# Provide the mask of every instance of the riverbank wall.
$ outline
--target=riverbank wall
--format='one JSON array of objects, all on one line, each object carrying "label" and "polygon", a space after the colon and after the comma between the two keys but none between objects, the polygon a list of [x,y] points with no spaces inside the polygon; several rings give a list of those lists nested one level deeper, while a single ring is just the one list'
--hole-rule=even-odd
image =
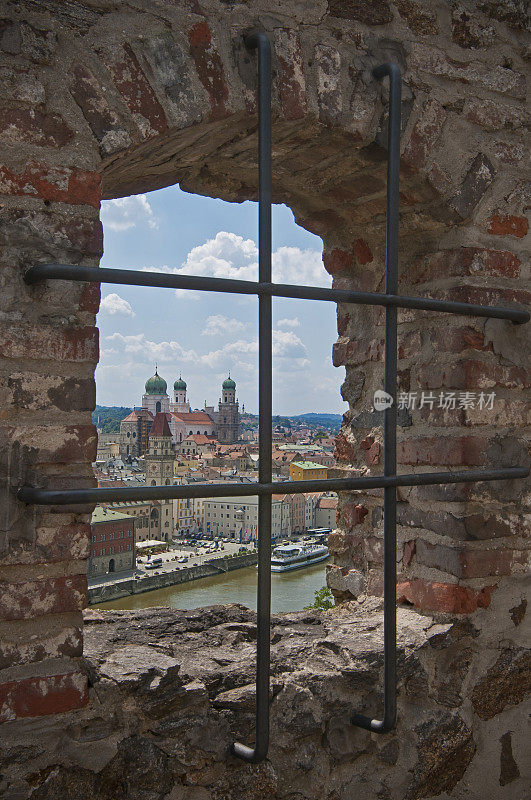
[{"label": "riverbank wall", "polygon": [[88,604],[92,605],[122,598],[130,595],[142,593],[203,578],[208,577],[254,565],[257,563],[257,552],[217,558],[200,565],[179,568],[170,572],[148,575],[142,578],[133,578],[122,580],[95,587],[88,587]]}]

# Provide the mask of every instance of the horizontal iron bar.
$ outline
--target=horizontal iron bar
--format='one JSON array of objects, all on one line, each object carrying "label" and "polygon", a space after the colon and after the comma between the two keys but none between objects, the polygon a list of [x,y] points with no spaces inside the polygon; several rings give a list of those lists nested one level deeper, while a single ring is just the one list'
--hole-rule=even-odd
[{"label": "horizontal iron bar", "polygon": [[334,490],[347,491],[402,486],[428,485],[524,478],[529,475],[529,469],[524,467],[509,467],[504,469],[471,470],[445,473],[439,472],[382,476],[294,481],[248,484],[204,484],[119,488],[98,488],[70,490],[53,490],[36,488],[25,486],[18,489],[17,496],[20,501],[30,504],[49,505],[59,505],[87,503],[198,498],[207,498],[241,496],[270,496],[274,494],[294,494]]},{"label": "horizontal iron bar", "polygon": [[525,323],[531,319],[528,311],[496,306],[487,306],[427,298],[296,285],[249,281],[199,276],[193,276],[144,271],[103,268],[62,264],[40,264],[32,267],[24,274],[25,283],[32,284],[49,279],[55,279],[193,290],[326,301],[406,308],[509,320],[516,323]]}]

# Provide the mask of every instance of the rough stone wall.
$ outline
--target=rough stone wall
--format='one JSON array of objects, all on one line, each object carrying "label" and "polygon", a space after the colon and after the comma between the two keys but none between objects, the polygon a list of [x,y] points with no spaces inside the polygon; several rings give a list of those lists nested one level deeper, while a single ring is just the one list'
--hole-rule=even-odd
[{"label": "rough stone wall", "polygon": [[54,720],[31,719],[6,723],[1,762],[0,794],[7,800],[230,800],[350,800],[354,797],[387,800],[417,800],[428,797],[486,800],[524,797],[531,777],[526,753],[524,697],[531,672],[522,621],[523,605],[517,594],[496,597],[497,626],[485,627],[488,610],[447,623],[405,608],[399,610],[399,720],[397,729],[382,736],[349,725],[352,712],[378,713],[381,708],[381,600],[348,603],[330,613],[302,612],[274,617],[272,631],[271,746],[267,763],[252,766],[228,755],[233,740],[252,742],[254,727],[255,614],[240,606],[220,606],[188,612],[152,608],[136,612],[86,612],[85,655],[90,685],[90,705],[80,711],[61,714]]},{"label": "rough stone wall", "polygon": [[[12,494],[21,483],[59,487],[92,486],[90,463],[96,452],[96,434],[89,415],[94,403],[94,370],[98,356],[98,286],[57,282],[27,288],[21,277],[31,264],[51,261],[97,265],[102,249],[99,200],[179,182],[184,189],[236,201],[256,197],[256,59],[242,45],[242,33],[257,24],[270,33],[274,51],[274,189],[276,201],[289,203],[302,226],[324,237],[324,264],[338,286],[381,291],[384,257],[386,89],[370,78],[373,65],[391,57],[404,71],[400,259],[402,292],[518,306],[528,303],[524,166],[526,33],[524,4],[517,0],[452,3],[352,0],[308,3],[163,1],[20,2],[3,4],[0,28],[0,118],[2,217],[0,232],[2,277],[0,355],[2,522],[0,560],[0,719],[32,718],[82,707],[88,702],[87,679],[82,661],[82,608],[85,604],[90,508],[26,508]],[[407,312],[400,314],[400,390],[495,390],[499,400],[493,412],[417,410],[401,418],[399,464],[404,470],[526,463],[524,390],[530,385],[525,347],[529,326]],[[457,614],[473,612],[520,586],[527,552],[524,482],[401,490],[399,512],[400,598],[418,608]],[[381,433],[371,409],[373,390],[381,385],[382,310],[365,307],[340,306],[334,360],[347,368],[343,394],[350,405],[336,451],[345,469],[380,470]],[[338,599],[381,591],[381,498],[376,492],[343,497],[330,580]],[[480,619],[495,627],[495,612]]]}]

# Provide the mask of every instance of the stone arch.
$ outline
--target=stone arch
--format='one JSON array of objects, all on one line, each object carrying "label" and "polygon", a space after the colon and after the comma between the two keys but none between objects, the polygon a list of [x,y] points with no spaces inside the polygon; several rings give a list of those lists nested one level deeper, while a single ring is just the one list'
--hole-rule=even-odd
[{"label": "stone arch", "polygon": [[[294,4],[287,13],[270,3],[209,3],[208,16],[195,0],[179,0],[138,9],[125,4],[23,4],[4,25],[0,47],[15,58],[4,85],[8,100],[0,116],[0,140],[7,145],[2,175],[5,196],[3,265],[5,318],[0,354],[10,374],[13,360],[21,363],[20,376],[10,377],[2,429],[7,456],[3,477],[7,484],[90,486],[97,442],[90,416],[98,343],[94,320],[100,295],[93,285],[24,286],[21,276],[33,262],[98,263],[102,248],[98,201],[180,182],[183,189],[236,202],[256,197],[255,61],[242,45],[242,34],[258,21],[272,37],[274,53],[274,201],[288,203],[300,225],[324,238],[323,262],[337,286],[381,290],[384,255],[386,89],[371,79],[372,66],[391,57],[404,71],[401,221],[401,290],[455,299],[519,304],[530,299],[521,288],[525,198],[522,180],[524,60],[518,4],[465,2],[469,12],[456,13],[435,3],[373,2]],[[425,410],[404,421],[399,456],[404,469],[518,463],[524,454],[519,430],[523,416],[522,391],[530,380],[522,360],[525,331],[508,334],[507,325],[401,314],[400,378],[403,389],[433,386],[472,391],[478,383],[494,386],[507,402],[494,419],[460,414],[456,425]],[[502,593],[523,564],[521,488],[510,485],[414,490],[400,494],[401,597],[421,608],[462,613],[489,605],[495,588]],[[52,522],[42,509],[27,509],[6,493],[7,545],[2,554],[6,588],[14,587],[7,618],[22,629],[29,615],[42,616],[42,603],[30,608],[17,600],[25,590],[20,571],[27,568],[37,598],[49,593],[52,613],[70,615],[59,652],[45,650],[44,660],[80,653],[81,609],[85,601],[85,577],[79,565],[88,554],[90,509],[55,510]],[[350,405],[336,453],[344,468],[381,469],[379,433],[370,409],[370,395],[380,380],[381,312],[367,307],[339,307],[335,363],[347,367],[343,392]],[[331,542],[335,558],[330,583],[340,600],[359,592],[356,569],[369,593],[380,591],[381,533],[378,496],[355,496],[343,500],[339,530]],[[86,682],[75,660],[63,669],[63,709],[86,702]],[[38,565],[53,561],[53,577],[44,580]],[[512,434],[499,437],[496,425],[512,425]]]}]

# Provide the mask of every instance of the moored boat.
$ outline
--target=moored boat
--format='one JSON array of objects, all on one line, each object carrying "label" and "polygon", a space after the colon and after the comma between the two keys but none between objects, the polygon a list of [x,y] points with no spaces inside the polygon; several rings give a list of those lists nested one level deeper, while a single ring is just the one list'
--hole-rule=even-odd
[{"label": "moored boat", "polygon": [[329,557],[329,552],[327,546],[314,543],[308,544],[298,544],[279,546],[274,548],[271,559],[271,572],[283,572],[303,568],[322,561]]}]

